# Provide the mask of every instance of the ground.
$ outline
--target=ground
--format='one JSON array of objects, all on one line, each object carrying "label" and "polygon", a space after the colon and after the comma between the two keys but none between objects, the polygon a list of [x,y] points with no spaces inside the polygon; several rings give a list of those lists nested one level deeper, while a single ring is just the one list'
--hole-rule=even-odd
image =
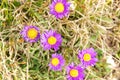
[{"label": "ground", "polygon": [[68,16],[62,19],[57,19],[52,15],[49,12],[49,4],[50,6],[52,0],[0,0],[0,80],[66,80],[66,74],[65,69],[64,67],[62,71],[54,71],[50,70],[48,66],[50,60],[51,54],[55,52],[52,50],[44,50],[40,44],[40,41],[39,41],[35,43],[30,43],[25,41],[20,34],[20,32],[26,24],[27,25],[32,25],[36,26],[40,28],[41,35],[44,31],[52,29],[55,30],[62,35],[63,39],[62,45],[61,46],[59,51],[58,49],[58,53],[61,53],[64,57],[66,61],[65,67],[66,66],[72,62],[79,64],[79,61],[77,57],[78,51],[84,49],[88,48],[93,47],[97,53],[97,57],[99,61],[97,63],[94,67],[90,67],[85,70],[85,76],[86,74],[85,80],[120,80],[120,25],[120,1],[118,0],[68,0],[69,2],[74,3],[72,7],[70,8],[70,12]]}]

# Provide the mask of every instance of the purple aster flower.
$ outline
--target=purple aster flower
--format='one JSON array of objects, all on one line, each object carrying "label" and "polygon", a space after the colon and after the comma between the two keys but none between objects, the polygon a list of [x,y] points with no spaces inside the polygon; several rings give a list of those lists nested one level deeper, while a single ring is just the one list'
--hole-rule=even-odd
[{"label": "purple aster flower", "polygon": [[59,19],[63,18],[63,17],[68,15],[69,11],[70,3],[69,3],[65,0],[53,0],[52,4],[50,6],[50,13],[54,15],[55,15],[56,18],[61,18]]},{"label": "purple aster flower", "polygon": [[93,48],[90,48],[85,50],[79,51],[79,52],[78,56],[81,62],[84,67],[90,66],[94,66],[95,64],[98,60],[96,57],[97,54]]},{"label": "purple aster flower", "polygon": [[60,45],[61,45],[62,41],[62,39],[61,35],[56,32],[57,31],[49,30],[51,31],[46,31],[45,33],[41,35],[41,43],[44,49],[46,50],[50,50],[52,47],[56,52],[58,50]]},{"label": "purple aster flower", "polygon": [[39,28],[35,26],[25,26],[21,32],[20,33],[24,39],[25,40],[29,42],[37,42],[40,38]]},{"label": "purple aster flower", "polygon": [[52,59],[51,57],[50,64],[49,65],[50,69],[57,71],[63,70],[62,69],[63,65],[64,67],[65,61],[62,55],[60,54],[54,53],[56,54],[52,54]]},{"label": "purple aster flower", "polygon": [[85,74],[84,75],[84,70],[80,65],[76,66],[75,67],[73,62],[72,65],[71,63],[68,67],[67,65],[67,80],[84,80]]}]

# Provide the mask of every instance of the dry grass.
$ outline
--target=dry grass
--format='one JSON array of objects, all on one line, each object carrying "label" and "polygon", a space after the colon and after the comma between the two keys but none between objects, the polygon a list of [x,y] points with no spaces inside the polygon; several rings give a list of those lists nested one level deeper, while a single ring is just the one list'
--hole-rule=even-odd
[{"label": "dry grass", "polygon": [[[70,62],[74,62],[77,64],[79,63],[76,57],[77,54],[79,49],[85,49],[90,47],[94,47],[98,54],[97,58],[98,56],[99,61],[96,65],[95,67],[91,67],[86,70],[86,75],[85,80],[120,80],[120,25],[120,1],[118,0],[68,0],[71,1],[75,1],[76,6],[77,5],[75,10],[71,10],[69,16],[61,20],[57,20],[55,17],[50,14],[49,13],[49,6],[51,2],[50,0],[2,0],[0,3],[0,80],[66,80],[65,74],[65,68],[63,71],[59,72],[50,71],[48,68],[49,59],[51,54],[55,52],[53,51],[44,51],[42,47],[40,45],[40,41],[36,43],[31,44],[24,41],[19,33],[24,26],[25,25],[34,25],[39,27],[40,29],[40,33],[42,33],[46,30],[53,29],[57,31],[61,34],[63,38],[63,42],[61,48],[58,52],[63,54],[65,58],[66,62],[66,65],[70,63]],[[111,64],[110,66],[107,62],[106,62],[109,56],[113,56],[112,57],[113,62],[115,62],[115,66]]]}]

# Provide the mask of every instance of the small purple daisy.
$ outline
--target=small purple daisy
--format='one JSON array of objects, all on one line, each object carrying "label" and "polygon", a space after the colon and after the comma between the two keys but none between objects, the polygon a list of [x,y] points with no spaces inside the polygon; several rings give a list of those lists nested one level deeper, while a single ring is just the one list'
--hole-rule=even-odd
[{"label": "small purple daisy", "polygon": [[62,70],[63,65],[64,67],[65,61],[62,55],[60,54],[54,53],[56,54],[52,54],[52,58],[51,58],[49,66],[51,70],[59,71]]},{"label": "small purple daisy", "polygon": [[61,18],[59,19],[63,18],[63,17],[68,15],[69,11],[70,3],[69,3],[65,0],[53,0],[52,4],[50,6],[50,13],[54,15],[55,15],[56,18]]},{"label": "small purple daisy", "polygon": [[72,65],[71,63],[68,67],[67,65],[67,80],[84,80],[85,74],[84,75],[84,70],[80,65],[76,66],[75,67],[73,62]]},{"label": "small purple daisy", "polygon": [[90,66],[94,66],[95,64],[98,60],[96,57],[97,54],[93,48],[90,48],[85,50],[79,51],[79,52],[78,56],[81,62],[84,67]]},{"label": "small purple daisy", "polygon": [[39,28],[35,26],[25,26],[21,32],[20,33],[24,39],[25,40],[32,43],[33,42],[37,42],[40,38]]},{"label": "small purple daisy", "polygon": [[46,31],[45,33],[41,35],[41,43],[44,49],[46,50],[50,50],[52,47],[56,52],[58,50],[60,45],[61,45],[62,41],[62,39],[61,35],[56,32],[57,31],[49,30],[51,31]]}]

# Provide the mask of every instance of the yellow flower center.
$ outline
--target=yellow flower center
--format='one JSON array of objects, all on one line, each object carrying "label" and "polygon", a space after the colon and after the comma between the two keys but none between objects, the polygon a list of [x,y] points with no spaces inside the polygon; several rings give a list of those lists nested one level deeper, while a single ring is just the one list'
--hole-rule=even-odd
[{"label": "yellow flower center", "polygon": [[53,66],[57,66],[59,63],[59,59],[57,58],[53,58],[51,62],[51,63]]},{"label": "yellow flower center", "polygon": [[59,2],[55,5],[55,11],[59,13],[63,12],[64,11],[64,7],[63,3]]},{"label": "yellow flower center", "polygon": [[50,45],[54,45],[57,41],[57,39],[53,36],[52,36],[48,38],[48,42]]},{"label": "yellow flower center", "polygon": [[83,57],[84,61],[90,61],[91,59],[91,55],[87,53],[83,55],[85,56]]},{"label": "yellow flower center", "polygon": [[70,76],[75,77],[77,77],[79,73],[78,74],[78,70],[74,69],[71,69],[70,72]]},{"label": "yellow flower center", "polygon": [[37,37],[38,33],[38,31],[36,29],[32,28],[28,30],[27,33],[28,38],[33,39],[35,39]]}]

